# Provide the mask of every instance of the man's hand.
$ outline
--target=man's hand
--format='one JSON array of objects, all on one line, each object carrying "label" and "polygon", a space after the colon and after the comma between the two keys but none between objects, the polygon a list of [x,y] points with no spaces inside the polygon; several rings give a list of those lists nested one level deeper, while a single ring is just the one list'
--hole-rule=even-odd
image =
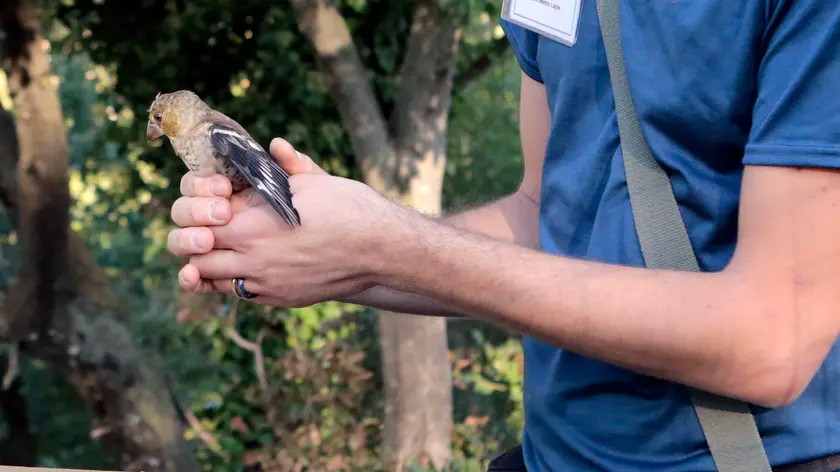
[{"label": "man's hand", "polygon": [[186,290],[203,292],[216,291],[232,293],[232,278],[244,277],[246,290],[258,295],[254,302],[270,305],[296,307],[352,295],[372,287],[386,235],[407,211],[382,197],[366,185],[353,180],[331,176],[318,167],[308,156],[297,152],[284,140],[274,139],[269,152],[291,175],[290,182],[294,204],[301,216],[301,227],[290,229],[252,189],[231,195],[230,181],[219,175],[201,178],[189,172],[181,181],[182,196],[172,207],[172,220],[182,228],[171,231],[168,241],[169,251],[178,256],[190,256],[189,262],[179,273],[180,284]]}]

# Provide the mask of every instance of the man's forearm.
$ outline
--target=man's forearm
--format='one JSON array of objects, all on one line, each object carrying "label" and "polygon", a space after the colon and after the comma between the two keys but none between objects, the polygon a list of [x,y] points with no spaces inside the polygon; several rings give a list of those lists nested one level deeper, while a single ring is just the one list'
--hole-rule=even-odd
[{"label": "man's forearm", "polygon": [[408,314],[454,318],[466,317],[463,312],[449,305],[429,297],[400,291],[383,286],[376,286],[365,291],[344,298],[337,301],[365,306],[376,309]]},{"label": "man's forearm", "polygon": [[[538,224],[542,166],[550,131],[551,116],[545,87],[523,73],[521,82],[519,123],[523,162],[522,180],[517,191],[506,197],[484,206],[441,218],[439,222],[501,241],[536,250],[540,245]],[[344,301],[398,312],[444,316],[461,316],[458,310],[433,298],[407,294],[391,288],[378,286]]]},{"label": "man's forearm", "polygon": [[[538,205],[534,199],[523,192],[519,191],[504,198],[480,207],[443,217],[436,221],[466,231],[480,234],[498,240],[531,248],[539,248],[538,221]],[[427,296],[403,292],[384,286],[377,286],[340,301],[396,312],[430,316],[459,317],[466,316],[461,312],[452,306]]]},{"label": "man's forearm", "polygon": [[539,206],[534,196],[528,196],[523,189],[506,197],[484,206],[440,218],[438,222],[470,232],[475,233],[501,241],[537,250],[540,246],[538,223],[539,225]]},{"label": "man's forearm", "polygon": [[557,257],[492,240],[436,224],[418,216],[409,231],[396,237],[389,246],[388,273],[381,278],[398,290],[420,293],[443,301],[470,316],[496,323],[562,348],[649,375],[760,403],[773,403],[778,397],[775,389],[790,366],[774,366],[775,359],[757,359],[771,351],[757,343],[756,330],[763,329],[767,340],[776,335],[766,316],[775,309],[766,295],[764,305],[755,306],[763,291],[744,283],[744,278],[723,273],[696,273],[643,269]]}]

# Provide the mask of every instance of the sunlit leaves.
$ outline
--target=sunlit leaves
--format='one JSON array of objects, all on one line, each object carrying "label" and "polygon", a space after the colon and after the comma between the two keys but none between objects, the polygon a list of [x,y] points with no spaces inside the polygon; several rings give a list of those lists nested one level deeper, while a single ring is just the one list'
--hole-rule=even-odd
[{"label": "sunlit leaves", "polygon": [[[238,120],[265,146],[273,136],[284,136],[335,175],[359,177],[350,146],[329,92],[331,84],[314,63],[308,43],[297,29],[289,3],[233,0],[106,2],[63,0],[51,34],[54,63],[71,145],[72,228],[91,246],[124,301],[137,340],[168,373],[181,404],[194,412],[232,458],[227,460],[207,450],[194,431],[188,431],[207,470],[242,470],[242,463],[270,458],[280,462],[301,460],[320,470],[354,464],[359,470],[377,470],[376,448],[379,440],[382,390],[375,318],[356,307],[332,302],[295,310],[267,310],[242,304],[236,327],[244,338],[254,342],[261,334],[271,405],[264,405],[252,354],[232,342],[223,331],[231,297],[192,297],[180,292],[175,278],[181,261],[168,256],[165,246],[171,223],[167,206],[177,195],[179,179],[185,169],[165,141],[146,143],[143,131],[146,109],[156,92],[186,88],[197,91],[213,106]],[[516,120],[518,68],[508,53],[488,74],[459,91],[453,106],[448,137],[449,166],[445,183],[445,204],[456,208],[504,194],[516,186],[522,174]],[[456,402],[456,456],[473,465],[505,440],[516,440],[522,413],[516,340],[456,338],[463,329],[453,325],[453,370],[461,386]],[[414,1],[346,0],[336,3],[346,17],[386,117],[390,115]],[[461,72],[503,36],[497,24],[498,2],[473,0],[441,3],[462,20],[463,32],[457,64]],[[37,405],[60,405],[60,395],[54,390],[40,394]],[[80,413],[61,411],[68,428],[78,428]],[[64,465],[95,463],[95,452],[87,460]],[[53,452],[48,458],[78,457]]]},{"label": "sunlit leaves", "polygon": [[143,234],[147,241],[144,247],[143,258],[143,263],[150,263],[158,256],[162,255],[166,249],[166,242],[169,231],[173,229],[170,222],[165,220],[161,216],[149,222],[143,230]]}]

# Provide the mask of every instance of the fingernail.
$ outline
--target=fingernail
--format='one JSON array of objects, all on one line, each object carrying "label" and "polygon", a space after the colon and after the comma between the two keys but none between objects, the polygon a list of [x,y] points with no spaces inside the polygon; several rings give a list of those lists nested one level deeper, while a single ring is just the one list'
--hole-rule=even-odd
[{"label": "fingernail", "polygon": [[202,250],[207,241],[207,236],[203,233],[198,233],[191,236],[191,243],[194,249]]},{"label": "fingernail", "polygon": [[217,222],[223,222],[227,215],[227,210],[225,206],[222,202],[214,202],[210,208],[210,217],[212,221]]},{"label": "fingernail", "polygon": [[222,182],[220,182],[216,181],[218,182],[213,182],[211,185],[211,190],[214,195],[219,196],[224,196],[226,193],[226,185]]},{"label": "fingernail", "polygon": [[296,150],[295,151],[295,152],[297,156],[298,160],[304,160],[304,158],[302,154]]},{"label": "fingernail", "polygon": [[179,270],[178,277],[179,283],[181,286],[185,286],[186,284],[185,277],[184,279],[183,268],[180,272]]},{"label": "fingernail", "polygon": [[[274,146],[282,145],[283,141],[285,141],[278,137],[276,137],[271,140],[270,145],[269,144],[270,149],[274,149],[276,147]],[[276,150],[275,150],[271,152],[276,152]]]}]

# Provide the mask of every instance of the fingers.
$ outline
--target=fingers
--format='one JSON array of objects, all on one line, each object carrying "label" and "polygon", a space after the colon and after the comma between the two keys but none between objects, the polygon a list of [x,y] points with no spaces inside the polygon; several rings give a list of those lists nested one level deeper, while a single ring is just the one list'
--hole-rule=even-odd
[{"label": "fingers", "polygon": [[215,238],[213,232],[208,228],[199,227],[195,228],[177,229],[171,231],[168,236],[167,243],[167,247],[170,253],[177,257],[184,256],[189,256],[207,253],[214,248],[215,242]]},{"label": "fingers", "polygon": [[222,198],[190,197],[181,197],[175,201],[171,209],[171,217],[175,224],[181,227],[204,226],[215,226],[227,224],[233,214],[229,200]]},{"label": "fingers", "polygon": [[254,267],[253,258],[248,263],[246,256],[231,250],[217,250],[204,254],[195,255],[190,258],[189,264],[195,267],[203,279],[225,279],[229,280],[236,277],[252,278],[258,268]]},{"label": "fingers", "polygon": [[179,274],[179,282],[184,289],[199,292],[207,292],[212,291],[235,294],[232,283],[235,278],[243,278],[246,291],[259,295],[265,288],[254,275],[254,271],[245,266],[244,257],[233,251],[217,250],[207,254],[191,257],[190,263],[183,268]]},{"label": "fingers", "polygon": [[[167,243],[169,251],[176,256],[190,256],[190,263],[184,266],[178,274],[179,283],[184,290],[201,293],[212,292],[234,293],[231,282],[234,277],[243,277],[248,291],[259,295],[261,289],[260,282],[254,279],[255,267],[244,267],[244,259],[238,252],[228,249],[234,249],[244,233],[254,231],[253,224],[245,224],[244,220],[233,218],[234,212],[245,214],[250,207],[264,202],[248,189],[233,197],[231,181],[221,175],[199,176],[193,172],[188,172],[181,178],[180,189],[183,196],[174,203],[171,210],[171,218],[180,228],[170,232]],[[309,157],[295,150],[291,144],[280,138],[276,138],[270,144],[269,151],[273,158],[290,174],[329,175]],[[261,303],[274,299],[270,297],[260,296],[252,300]]]},{"label": "fingers", "polygon": [[[198,271],[193,265],[186,265],[179,274],[179,281],[180,285],[184,290],[196,293],[209,293],[214,292],[235,295],[232,279],[204,279],[200,278]],[[275,306],[281,306],[280,301],[274,298],[262,295],[258,291],[258,289],[253,281],[246,279],[244,282],[244,287],[246,291],[258,295],[248,300],[249,302]]]},{"label": "fingers", "polygon": [[269,151],[272,157],[277,161],[279,165],[291,175],[304,173],[317,174],[328,174],[320,167],[308,156],[295,150],[293,146],[285,140],[281,138],[274,138],[270,144]]},{"label": "fingers", "polygon": [[213,283],[207,280],[201,279],[199,271],[195,266],[188,264],[182,268],[178,275],[179,283],[184,290],[199,293],[208,293],[217,291]]},{"label": "fingers", "polygon": [[190,197],[215,197],[230,198],[232,191],[232,184],[227,178],[221,175],[217,174],[204,177],[200,177],[193,172],[188,172],[181,178],[180,185],[180,190],[183,196]]},{"label": "fingers", "polygon": [[173,205],[171,209],[171,217],[174,223],[180,227],[171,231],[167,238],[167,248],[174,256],[188,256],[206,253],[215,248],[220,249],[230,249],[239,239],[239,224],[231,224],[233,220],[231,204],[228,200],[211,198],[193,197],[180,197]]},{"label": "fingers", "polygon": [[229,224],[221,226],[204,227],[200,226],[193,227],[177,228],[170,231],[167,238],[167,248],[170,253],[177,257],[205,254],[214,249],[243,249],[243,237],[247,239],[247,234],[243,235],[241,227],[241,219],[233,218]]},{"label": "fingers", "polygon": [[[173,219],[182,228],[175,228],[168,233],[167,248],[173,256],[188,256],[205,254],[215,249],[235,250],[239,252],[248,251],[254,241],[262,240],[276,231],[289,231],[282,222],[271,220],[275,216],[271,207],[265,206],[241,210],[224,223],[214,223],[213,225],[201,226],[207,223],[201,217],[208,218],[205,211],[207,204],[195,203],[190,207],[189,203],[178,203],[192,197],[181,197],[173,207]],[[195,197],[194,200],[208,200]]]}]

